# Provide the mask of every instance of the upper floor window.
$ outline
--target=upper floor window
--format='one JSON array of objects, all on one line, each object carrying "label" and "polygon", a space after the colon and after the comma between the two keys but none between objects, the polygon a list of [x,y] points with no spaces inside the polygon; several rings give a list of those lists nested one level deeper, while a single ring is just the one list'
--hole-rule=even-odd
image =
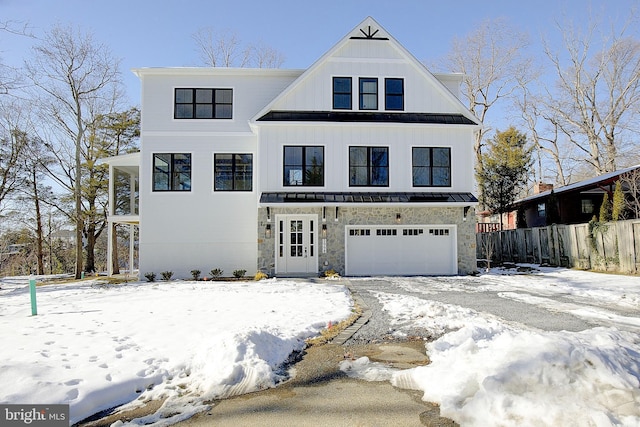
[{"label": "upper floor window", "polygon": [[232,109],[233,93],[232,89],[194,88],[176,88],[175,94],[174,119],[232,119]]},{"label": "upper floor window", "polygon": [[214,154],[214,191],[252,191],[252,154],[223,154]]},{"label": "upper floor window", "polygon": [[320,146],[284,146],[284,170],[283,172],[284,186],[324,186],[324,147]]},{"label": "upper floor window", "polygon": [[404,110],[404,80],[401,78],[385,78],[385,110]]},{"label": "upper floor window", "polygon": [[451,186],[451,161],[450,148],[428,147],[414,147],[412,150],[412,164],[413,186],[447,187]]},{"label": "upper floor window", "polygon": [[352,81],[351,77],[333,77],[333,109],[352,109]]},{"label": "upper floor window", "polygon": [[153,191],[191,191],[191,154],[187,153],[157,153],[153,155]]},{"label": "upper floor window", "polygon": [[359,78],[359,106],[360,110],[378,110],[378,78]]},{"label": "upper floor window", "polygon": [[349,147],[349,186],[389,186],[389,170],[388,147]]}]

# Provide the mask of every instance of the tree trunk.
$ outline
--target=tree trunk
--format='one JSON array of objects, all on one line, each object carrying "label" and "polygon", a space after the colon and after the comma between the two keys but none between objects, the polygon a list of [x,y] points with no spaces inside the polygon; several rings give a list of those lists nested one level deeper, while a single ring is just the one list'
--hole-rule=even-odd
[{"label": "tree trunk", "polygon": [[92,273],[96,271],[95,264],[95,256],[94,251],[96,239],[96,229],[95,224],[91,220],[88,224],[86,232],[87,238],[86,261],[85,268],[85,272]]},{"label": "tree trunk", "polygon": [[37,185],[37,171],[34,169],[32,173],[33,192],[35,205],[36,221],[36,246],[37,268],[37,275],[44,275],[44,265],[43,258],[44,260],[43,245],[43,234],[42,221],[40,207],[39,195]]}]

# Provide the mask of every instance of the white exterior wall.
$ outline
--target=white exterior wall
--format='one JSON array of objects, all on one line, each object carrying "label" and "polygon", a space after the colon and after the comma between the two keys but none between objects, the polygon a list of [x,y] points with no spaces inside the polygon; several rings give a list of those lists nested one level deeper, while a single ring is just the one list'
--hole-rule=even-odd
[{"label": "white exterior wall", "polygon": [[[398,126],[370,124],[311,125],[288,126],[268,125],[260,128],[260,191],[267,191],[369,191],[390,191],[469,192],[473,192],[473,167],[472,144],[473,132],[469,127],[455,126],[421,125],[414,126],[404,125]],[[283,149],[284,145],[317,145],[324,146],[325,169],[325,187],[283,187]],[[349,146],[389,146],[389,187],[349,187]],[[412,150],[413,146],[444,147],[451,147],[452,187],[412,187]]]},{"label": "white exterior wall", "polygon": [[[226,276],[231,276],[234,270],[245,269],[250,276],[256,272],[257,246],[257,177],[258,165],[256,149],[258,137],[250,131],[248,119],[273,98],[300,73],[296,72],[245,72],[235,70],[237,76],[225,75],[227,70],[202,69],[197,71],[189,69],[150,70],[138,70],[142,81],[142,122],[140,176],[140,273],[154,272],[159,278],[162,271],[173,271],[175,278],[189,278],[191,269],[198,269],[206,276],[212,268],[221,268]],[[234,88],[233,120],[177,120],[173,118],[174,92],[175,87],[198,88],[202,87]],[[154,153],[190,153],[192,158],[191,191],[152,192],[152,158]],[[252,191],[214,191],[214,153],[252,153],[254,172]]]}]

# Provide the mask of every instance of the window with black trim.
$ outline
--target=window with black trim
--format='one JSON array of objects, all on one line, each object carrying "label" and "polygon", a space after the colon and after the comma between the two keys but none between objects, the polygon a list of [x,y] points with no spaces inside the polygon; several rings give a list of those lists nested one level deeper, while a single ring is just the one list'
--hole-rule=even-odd
[{"label": "window with black trim", "polygon": [[418,187],[451,187],[451,152],[450,148],[438,147],[414,147],[412,150],[412,166],[413,186]]},{"label": "window with black trim", "polygon": [[324,147],[320,146],[284,146],[283,181],[283,186],[324,186]]},{"label": "window with black trim", "polygon": [[378,110],[378,78],[359,78],[359,106],[360,110]]},{"label": "window with black trim", "polygon": [[174,119],[232,119],[233,89],[204,88],[175,88]]},{"label": "window with black trim", "polygon": [[352,109],[352,77],[333,77],[333,109]]},{"label": "window with black trim", "polygon": [[252,154],[242,154],[216,153],[214,156],[214,191],[252,191]]},{"label": "window with black trim", "polygon": [[385,110],[404,110],[404,79],[400,78],[385,78]]},{"label": "window with black trim", "polygon": [[191,154],[187,153],[157,153],[153,155],[153,191],[191,191]]},{"label": "window with black trim", "polygon": [[355,146],[349,148],[349,186],[389,186],[389,168],[388,147],[365,147]]}]

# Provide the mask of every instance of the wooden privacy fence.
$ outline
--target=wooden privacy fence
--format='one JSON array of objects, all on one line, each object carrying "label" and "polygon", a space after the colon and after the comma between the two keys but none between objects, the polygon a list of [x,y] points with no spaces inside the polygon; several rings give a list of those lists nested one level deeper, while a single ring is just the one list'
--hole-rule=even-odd
[{"label": "wooden privacy fence", "polygon": [[481,260],[491,259],[492,263],[510,262],[515,263],[528,263],[625,273],[640,273],[640,219],[602,223],[591,223],[568,225],[555,225],[543,227],[518,229],[476,234],[477,250],[477,257]]}]

